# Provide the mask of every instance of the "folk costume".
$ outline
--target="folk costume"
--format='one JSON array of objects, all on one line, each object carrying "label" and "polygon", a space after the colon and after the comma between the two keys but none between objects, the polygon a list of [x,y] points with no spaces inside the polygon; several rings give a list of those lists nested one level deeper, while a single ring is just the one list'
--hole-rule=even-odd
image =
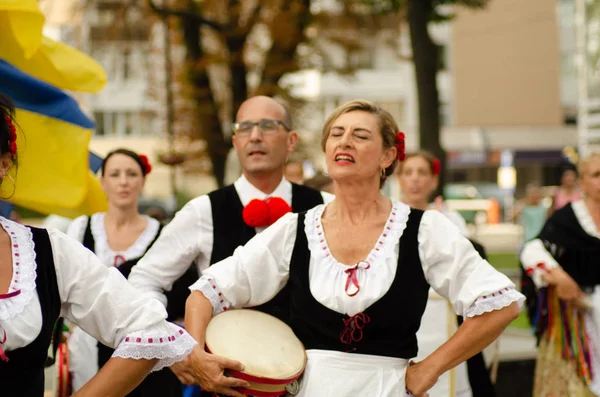
[{"label": "folk costume", "polygon": [[436,211],[415,210],[400,202],[392,201],[392,209],[379,239],[365,260],[351,266],[338,262],[329,250],[321,222],[325,205],[320,205],[306,212],[286,215],[269,228],[235,251],[232,256],[213,266],[190,289],[201,291],[213,304],[214,314],[228,309],[260,305],[270,300],[286,287],[289,294],[289,324],[307,349],[308,363],[300,382],[299,397],[374,395],[385,397],[398,396],[405,392],[404,376],[409,360],[417,356],[418,347],[416,335],[426,305],[430,286],[451,302],[456,312],[469,317],[504,308],[514,302],[522,303],[524,299],[507,277],[493,269],[473,248],[470,242],[459,234],[452,223]]}]

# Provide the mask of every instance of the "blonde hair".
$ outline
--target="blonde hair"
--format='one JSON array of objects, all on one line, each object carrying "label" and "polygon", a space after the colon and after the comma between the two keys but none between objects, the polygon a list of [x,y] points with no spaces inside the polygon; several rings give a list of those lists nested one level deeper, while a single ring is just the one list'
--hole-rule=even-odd
[{"label": "blonde hair", "polygon": [[[364,111],[377,117],[384,148],[396,147],[396,135],[399,130],[397,125],[390,113],[381,107],[367,100],[353,100],[337,108],[328,118],[323,127],[322,133],[321,146],[325,152],[326,142],[329,136],[332,125],[341,115],[355,111]],[[384,176],[380,178],[380,188],[383,186],[387,178],[393,174],[395,168],[398,163],[397,156],[388,168],[385,169]]]},{"label": "blonde hair", "polygon": [[600,160],[600,152],[593,152],[581,159],[578,164],[577,171],[578,172],[580,179],[583,175],[584,171],[592,160]]},{"label": "blonde hair", "polygon": [[429,169],[432,175],[434,174],[434,163],[437,158],[430,152],[424,150],[420,150],[415,152],[409,153],[407,153],[405,160],[399,164],[399,170],[400,174],[402,172],[403,164],[406,161],[411,158],[418,157],[423,158],[427,163],[429,167]]}]

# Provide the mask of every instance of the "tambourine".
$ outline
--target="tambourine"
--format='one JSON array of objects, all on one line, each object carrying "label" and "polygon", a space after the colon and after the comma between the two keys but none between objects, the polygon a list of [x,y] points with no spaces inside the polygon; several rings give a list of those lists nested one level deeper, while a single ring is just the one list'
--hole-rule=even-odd
[{"label": "tambourine", "polygon": [[228,371],[227,375],[245,380],[250,383],[250,388],[238,388],[240,392],[252,397],[276,397],[285,395],[286,393],[295,394],[298,388],[298,381],[306,366],[307,357],[304,346],[295,335],[291,328],[277,318],[258,311],[246,309],[224,311],[211,319],[206,331],[206,350],[213,354],[241,362],[245,367],[244,372],[234,371]]}]

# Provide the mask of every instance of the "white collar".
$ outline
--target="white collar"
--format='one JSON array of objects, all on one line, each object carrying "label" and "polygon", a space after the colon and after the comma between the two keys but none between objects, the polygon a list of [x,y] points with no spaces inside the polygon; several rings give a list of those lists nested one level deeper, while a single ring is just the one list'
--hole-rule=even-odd
[{"label": "white collar", "polygon": [[292,201],[292,186],[290,182],[283,178],[275,190],[270,194],[266,194],[250,183],[243,174],[238,180],[234,182],[234,186],[244,207],[245,206],[254,199],[259,199],[263,200],[270,197],[278,197],[284,199],[291,207]]},{"label": "white collar", "polygon": [[596,225],[584,201],[582,200],[578,200],[571,203],[572,208],[575,215],[581,226],[586,233],[596,238],[600,238],[600,232],[597,230]]}]

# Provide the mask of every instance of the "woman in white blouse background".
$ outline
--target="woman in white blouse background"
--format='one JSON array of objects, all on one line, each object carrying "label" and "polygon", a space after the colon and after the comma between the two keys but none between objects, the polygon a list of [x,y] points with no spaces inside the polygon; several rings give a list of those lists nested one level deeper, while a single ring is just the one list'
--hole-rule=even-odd
[{"label": "woman in white blouse background", "polygon": [[[97,375],[74,395],[79,396],[125,396],[152,370],[157,370],[182,360],[193,348],[195,341],[182,329],[165,321],[167,314],[160,302],[146,300],[129,284],[116,269],[109,269],[79,243],[54,229],[38,229],[24,226],[0,217],[0,383],[2,387],[0,394],[10,396],[42,397],[44,390],[44,366],[55,321],[61,316],[78,325],[103,343],[116,348],[114,355]],[[16,131],[14,117],[14,107],[9,99],[0,94],[0,179],[5,179],[17,160]]]},{"label": "woman in white blouse background", "polygon": [[[382,195],[379,190],[404,154],[403,136],[388,111],[366,101],[352,101],[335,110],[324,125],[322,142],[329,174],[334,182],[335,200],[300,214],[288,214],[226,259],[208,269],[201,279],[191,287],[192,293],[186,306],[186,327],[200,344],[192,353],[192,362],[200,384],[206,389],[233,396],[242,397],[233,387],[248,387],[245,381],[224,376],[223,368],[241,369],[243,365],[207,353],[203,350],[205,329],[213,314],[232,308],[255,306],[267,301],[287,284],[291,287],[290,325],[307,349],[308,363],[300,383],[299,396],[315,397],[369,395],[387,397],[404,395],[406,389],[418,396],[424,396],[442,374],[477,353],[494,340],[517,315],[523,299],[509,279],[497,272],[475,252],[470,242],[459,234],[453,224],[437,211],[418,211]],[[427,299],[429,285],[453,304],[454,310],[467,318],[451,339],[421,362],[408,365],[417,352],[416,333]]]},{"label": "woman in white blouse background", "polygon": [[[100,181],[108,202],[108,208],[106,212],[76,218],[70,225],[67,231],[67,235],[82,243],[96,255],[105,266],[117,268],[127,278],[131,269],[150,247],[160,233],[161,225],[157,220],[138,212],[138,202],[147,177],[152,169],[147,157],[120,147],[108,153],[102,164]],[[70,369],[73,376],[73,389],[77,390],[93,377],[113,352],[104,346],[99,346],[97,341],[80,328],[74,328],[69,338],[69,349]],[[161,396],[179,396],[181,392],[181,384],[168,368],[158,373],[153,374],[136,389],[136,396],[155,395],[158,387]]]},{"label": "woman in white blouse background", "polygon": [[[401,163],[398,172],[398,181],[401,188],[402,201],[413,208],[423,210],[434,209],[444,214],[458,229],[463,236],[467,237],[466,223],[460,214],[454,211],[447,210],[438,198],[434,204],[429,202],[439,183],[439,175],[441,171],[440,162],[431,153],[424,151],[407,154],[405,161]],[[466,361],[441,377],[437,384],[429,391],[430,397],[493,397],[495,394],[481,355],[468,360],[472,375],[477,379],[470,379]],[[434,351],[449,338],[456,329],[458,325],[456,316],[451,313],[451,304],[433,290],[430,290],[428,302],[417,337],[419,344],[419,358],[425,357]]]}]

